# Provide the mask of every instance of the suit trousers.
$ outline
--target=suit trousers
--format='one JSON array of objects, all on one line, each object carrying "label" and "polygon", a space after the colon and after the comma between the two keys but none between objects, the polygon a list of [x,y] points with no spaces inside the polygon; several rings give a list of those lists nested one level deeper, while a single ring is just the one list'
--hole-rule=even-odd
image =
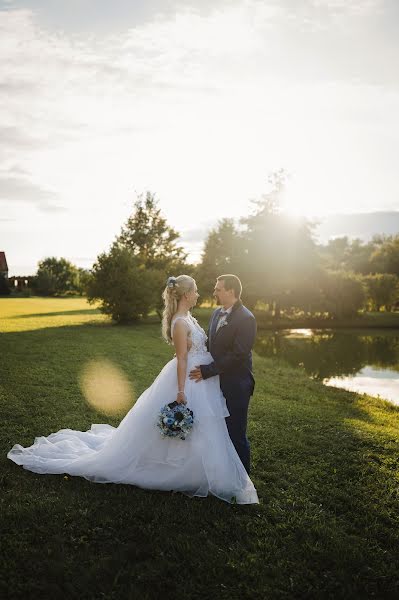
[{"label": "suit trousers", "polygon": [[226,418],[226,423],[230,437],[237,452],[248,474],[250,474],[250,445],[246,434],[248,409],[252,391],[245,385],[239,385],[235,382],[229,382],[221,381],[221,389],[226,401],[227,406],[230,416]]}]

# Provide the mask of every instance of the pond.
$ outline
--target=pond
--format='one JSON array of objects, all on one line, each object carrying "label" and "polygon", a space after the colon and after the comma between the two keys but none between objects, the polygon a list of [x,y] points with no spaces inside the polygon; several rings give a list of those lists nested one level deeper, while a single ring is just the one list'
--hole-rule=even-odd
[{"label": "pond", "polygon": [[291,329],[273,332],[259,331],[254,349],[261,356],[278,356],[295,366],[302,366],[310,377],[321,381],[327,385],[339,387],[389,400],[399,405],[399,329],[355,329],[349,330],[319,329]]}]

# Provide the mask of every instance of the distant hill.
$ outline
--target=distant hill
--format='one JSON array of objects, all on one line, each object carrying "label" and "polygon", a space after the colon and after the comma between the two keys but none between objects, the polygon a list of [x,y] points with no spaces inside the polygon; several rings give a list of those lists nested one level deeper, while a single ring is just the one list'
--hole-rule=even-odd
[{"label": "distant hill", "polygon": [[363,213],[341,214],[331,215],[327,217],[322,217],[311,219],[320,223],[314,230],[316,240],[320,243],[325,244],[332,238],[347,236],[351,239],[359,238],[366,242],[371,240],[373,236],[377,234],[394,235],[399,235],[399,211],[386,212]]}]

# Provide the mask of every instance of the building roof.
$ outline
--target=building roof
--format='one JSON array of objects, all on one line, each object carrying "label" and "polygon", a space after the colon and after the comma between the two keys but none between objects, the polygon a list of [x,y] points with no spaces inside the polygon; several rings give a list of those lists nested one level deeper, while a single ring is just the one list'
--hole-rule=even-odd
[{"label": "building roof", "polygon": [[8,272],[8,267],[5,253],[4,251],[0,251],[0,270],[1,272],[6,271]]}]

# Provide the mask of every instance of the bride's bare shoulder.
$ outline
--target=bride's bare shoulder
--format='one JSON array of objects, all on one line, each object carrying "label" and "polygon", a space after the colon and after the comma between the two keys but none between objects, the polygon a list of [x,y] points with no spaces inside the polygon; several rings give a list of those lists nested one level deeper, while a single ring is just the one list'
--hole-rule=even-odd
[{"label": "bride's bare shoulder", "polygon": [[177,314],[178,315],[174,315],[171,321],[171,327],[174,331],[174,329],[181,330],[189,330],[189,324],[186,316]]}]

